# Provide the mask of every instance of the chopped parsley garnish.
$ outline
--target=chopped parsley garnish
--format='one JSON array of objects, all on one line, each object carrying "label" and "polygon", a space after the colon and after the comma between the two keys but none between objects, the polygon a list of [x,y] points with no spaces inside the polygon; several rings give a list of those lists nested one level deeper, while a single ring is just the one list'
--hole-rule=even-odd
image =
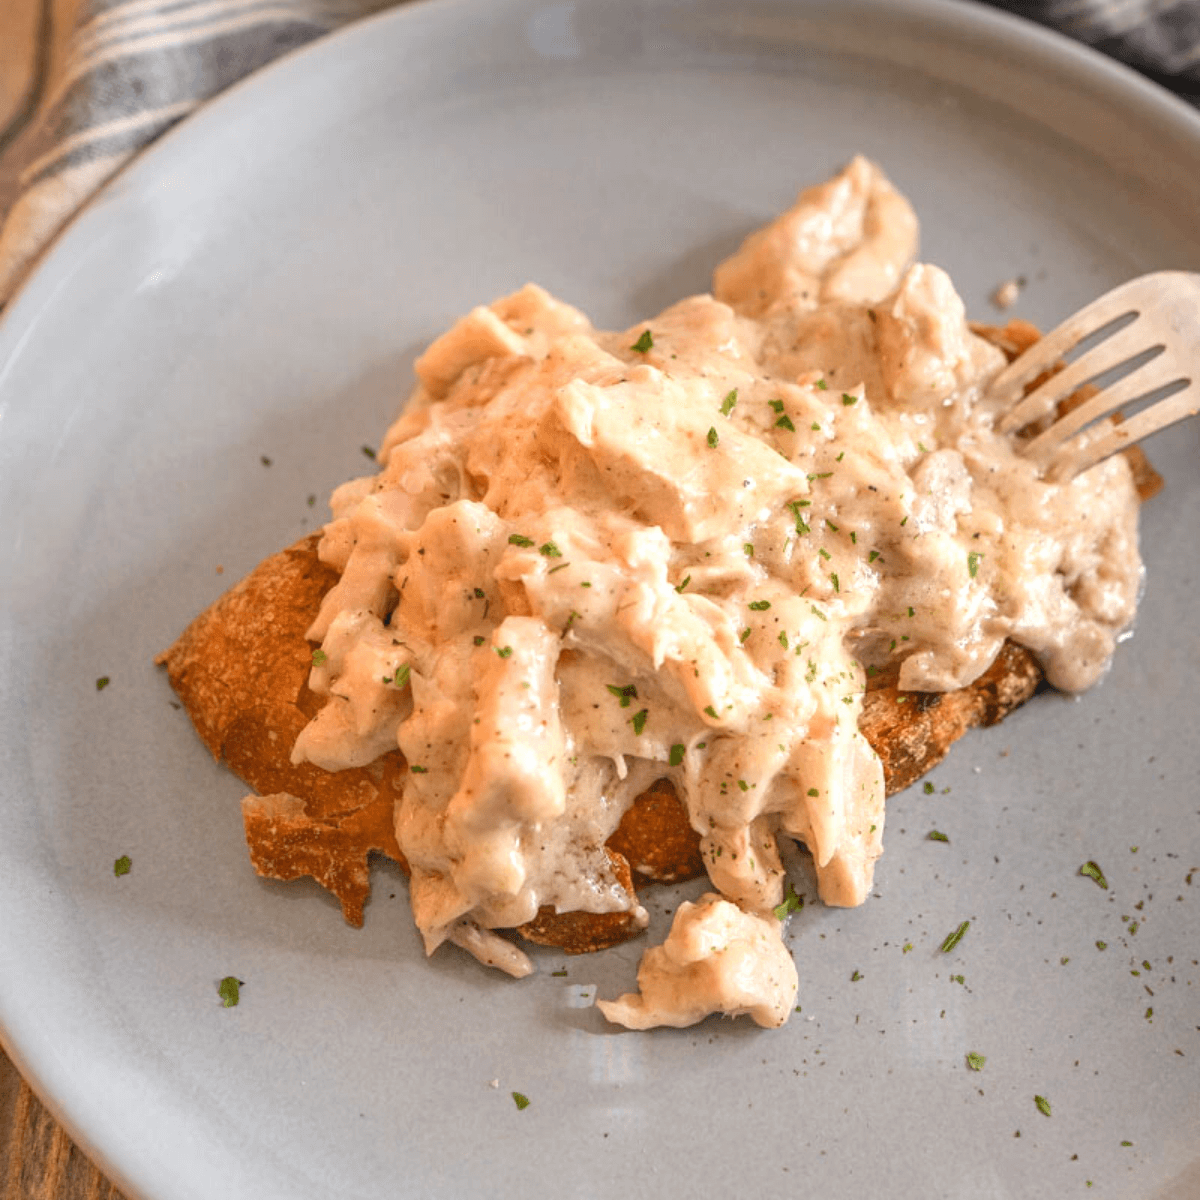
[{"label": "chopped parsley garnish", "polygon": [[396,668],[393,677],[383,677],[383,683],[391,683],[398,688],[401,688],[408,684],[410,677],[411,669],[409,664],[402,664]]},{"label": "chopped parsley garnish", "polygon": [[508,543],[524,548],[531,547],[535,544],[534,540],[523,535],[517,534],[511,534],[508,539]]},{"label": "chopped parsley garnish", "polygon": [[747,782],[743,779],[737,780],[737,785],[742,792],[748,792],[749,786]]},{"label": "chopped parsley garnish", "polygon": [[103,691],[111,682],[110,677],[106,676],[96,678],[95,685],[97,691]]},{"label": "chopped parsley garnish", "polygon": [[820,556],[827,561],[831,559],[830,553],[824,548],[820,548],[818,552]]},{"label": "chopped parsley garnish", "polygon": [[558,558],[563,557],[560,550],[553,541],[548,541],[539,547],[539,553],[544,556],[554,558]]},{"label": "chopped parsley garnish", "polygon": [[928,449],[920,442],[918,442],[918,448],[920,452],[924,453],[928,453]]},{"label": "chopped parsley garnish", "polygon": [[739,641],[744,644],[751,634],[751,629],[747,626],[739,633]]},{"label": "chopped parsley garnish", "polygon": [[376,459],[376,452],[370,445],[363,445],[361,448],[363,455],[369,459],[374,460]]},{"label": "chopped parsley garnish", "polygon": [[509,646],[500,647],[496,648],[496,652],[503,660],[511,656],[513,652],[513,648],[509,645]]},{"label": "chopped parsley garnish", "polygon": [[973,551],[968,553],[968,566],[969,576],[973,579],[977,577],[979,562],[985,556],[982,552]]},{"label": "chopped parsley garnish", "polygon": [[116,859],[113,866],[114,876],[120,877],[130,873],[132,863],[131,858],[127,855],[123,855]]},{"label": "chopped parsley garnish", "polygon": [[[514,1102],[518,1110],[523,1110],[527,1108],[531,1102],[527,1096],[514,1090],[511,1094]],[[644,337],[649,337],[648,330]]]},{"label": "chopped parsley garnish", "polygon": [[810,797],[818,797],[820,794],[819,789],[812,787],[808,789],[807,794]]},{"label": "chopped parsley garnish", "polygon": [[789,647],[789,643],[787,635],[785,631],[780,631],[778,637],[779,643],[786,651]]},{"label": "chopped parsley garnish", "polygon": [[717,719],[718,715],[711,704],[706,706],[703,711],[709,716],[714,719]]},{"label": "chopped parsley garnish", "polygon": [[779,428],[783,428],[788,431],[795,432],[795,425],[789,416],[784,414],[775,422],[775,426]]},{"label": "chopped parsley garnish", "polygon": [[322,648],[313,649],[312,656],[312,662],[314,666],[319,666],[323,664],[327,661],[327,655]]},{"label": "chopped parsley garnish", "polygon": [[479,646],[485,643],[486,638],[482,635],[475,635],[473,639],[474,646]]},{"label": "chopped parsley garnish", "polygon": [[880,556],[880,552],[876,550],[869,551],[868,559],[868,563],[872,563],[877,560]]},{"label": "chopped parsley garnish", "polygon": [[684,744],[676,743],[671,746],[669,753],[669,765],[673,766],[677,766],[681,765],[684,759],[686,748]]},{"label": "chopped parsley garnish", "polygon": [[935,791],[935,787],[933,783],[929,781],[926,781],[923,786],[924,795],[932,795]]},{"label": "chopped parsley garnish", "polygon": [[634,344],[630,348],[634,351],[640,353],[646,353],[654,346],[653,337],[650,329],[646,328]]},{"label": "chopped parsley garnish", "polygon": [[565,569],[571,565],[569,562],[565,562],[548,570],[546,575],[551,575]]},{"label": "chopped parsley garnish", "polygon": [[719,443],[719,437],[715,427],[710,427],[706,437],[707,443],[710,448],[716,448]]},{"label": "chopped parsley garnish", "polygon": [[795,529],[798,534],[808,534],[810,531],[810,527],[805,521],[800,511],[801,508],[806,506],[812,502],[805,501],[795,501],[789,503],[788,507],[791,509],[795,518]]},{"label": "chopped parsley garnish", "polygon": [[949,843],[949,837],[944,833],[936,829],[930,831],[927,835],[927,840],[937,841],[938,842]]},{"label": "chopped parsley garnish", "polygon": [[[581,614],[574,610],[571,610],[567,621],[564,626],[564,633],[569,630],[574,621],[580,618]],[[590,584],[584,584],[580,586],[590,586]]]},{"label": "chopped parsley garnish", "polygon": [[827,390],[827,384],[824,378],[817,380],[814,386],[820,390]]},{"label": "chopped parsley garnish", "polygon": [[766,600],[757,600],[749,603],[748,608],[753,611],[765,611],[771,608],[771,603]]},{"label": "chopped parsley garnish", "polygon": [[473,590],[473,594],[475,598],[482,599],[486,599],[486,594],[482,588],[476,587]]},{"label": "chopped parsley garnish", "polygon": [[636,735],[641,735],[645,727],[648,716],[648,709],[642,709],[631,718],[631,724]]},{"label": "chopped parsley garnish", "polygon": [[821,426],[819,422],[815,421],[810,426],[811,431],[818,432],[821,430]]},{"label": "chopped parsley garnish", "polygon": [[751,558],[754,557],[755,551],[753,543],[748,542],[743,544],[743,549],[746,556]]},{"label": "chopped parsley garnish", "polygon": [[736,405],[738,397],[738,389],[734,388],[727,393],[722,403],[720,411],[722,415],[729,416]]},{"label": "chopped parsley garnish", "polygon": [[828,619],[827,615],[820,610],[814,605],[810,605],[810,609],[814,615],[823,621],[827,621]]},{"label": "chopped parsley garnish", "polygon": [[902,954],[906,954],[912,951],[915,948],[911,942],[906,942],[902,948]]},{"label": "chopped parsley garnish", "polygon": [[219,982],[217,992],[225,1008],[236,1006],[239,1002],[240,996],[240,987],[245,983],[232,976],[227,976]]},{"label": "chopped parsley garnish", "polygon": [[637,697],[638,693],[635,685],[631,685],[619,686],[610,684],[605,686],[609,693],[619,698],[620,707],[625,708],[630,707],[631,699]]},{"label": "chopped parsley garnish", "polygon": [[862,974],[855,968],[850,978],[851,982],[857,982],[863,978]]},{"label": "chopped parsley garnish", "polygon": [[1051,1117],[1051,1106],[1049,1101],[1046,1097],[1039,1095],[1034,1095],[1034,1101],[1036,1106],[1041,1113],[1048,1117]]},{"label": "chopped parsley garnish", "polygon": [[966,1057],[967,1064],[970,1069],[977,1072],[982,1070],[986,1062],[986,1056],[973,1052],[969,1052]]},{"label": "chopped parsley garnish", "polygon": [[552,977],[567,977],[568,972],[565,968],[561,968],[563,969],[556,970],[550,973]]},{"label": "chopped parsley garnish", "polygon": [[409,767],[410,772],[416,774],[424,774],[428,773],[428,768],[424,766],[415,764],[410,764]]},{"label": "chopped parsley garnish", "polygon": [[850,406],[856,403],[859,397],[846,393],[842,393],[842,402],[844,406]]},{"label": "chopped parsley garnish", "polygon": [[1078,874],[1092,879],[1103,889],[1107,890],[1108,886],[1106,879],[1101,869],[1095,861],[1090,860],[1079,868]]},{"label": "chopped parsley garnish", "polygon": [[684,577],[684,580],[674,588],[677,593],[682,593],[691,581],[691,577],[690,574]]},{"label": "chopped parsley garnish", "polygon": [[840,587],[838,574],[834,572],[830,572],[830,577],[835,593],[840,593]]},{"label": "chopped parsley garnish", "polygon": [[783,413],[784,409],[784,403],[782,399],[771,399],[769,404],[773,411],[778,414]]},{"label": "chopped parsley garnish", "polygon": [[792,912],[800,911],[804,904],[803,898],[797,895],[790,880],[786,884],[785,896],[783,902],[774,908],[773,912],[776,918],[782,921]]},{"label": "chopped parsley garnish", "polygon": [[970,920],[961,923],[956,930],[949,934],[942,943],[940,949],[942,953],[948,953],[954,950],[964,937],[970,926]]},{"label": "chopped parsley garnish", "polygon": [[826,524],[827,528],[833,532],[839,532],[839,526],[826,518]]}]

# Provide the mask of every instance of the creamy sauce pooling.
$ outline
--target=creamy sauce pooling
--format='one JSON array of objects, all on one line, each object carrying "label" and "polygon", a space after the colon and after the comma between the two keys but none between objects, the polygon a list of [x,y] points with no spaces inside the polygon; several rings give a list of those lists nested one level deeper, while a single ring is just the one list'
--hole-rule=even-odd
[{"label": "creamy sauce pooling", "polygon": [[713,295],[693,296],[625,332],[598,332],[583,314],[532,285],[465,316],[416,362],[420,386],[382,445],[379,472],[336,490],[319,554],[342,573],[308,634],[325,652],[310,681],[329,701],[296,741],[293,758],[333,770],[364,764],[398,745],[410,765],[395,832],[410,865],[412,909],[429,953],[447,939],[517,976],[532,969],[523,952],[493,930],[529,922],[540,909],[643,912],[615,877],[603,847],[636,795],[657,778],[670,778],[684,801],[717,895],[681,911],[666,946],[645,956],[640,995],[602,1006],[611,1019],[635,1025],[690,1023],[713,1011],[748,1012],[762,1025],[783,1023],[797,986],[773,910],[784,898],[778,835],[806,844],[826,903],[855,906],[867,897],[885,823],[880,760],[857,729],[868,667],[899,659],[902,688],[945,691],[971,683],[1010,637],[1038,653],[1053,684],[1074,692],[1095,683],[1134,612],[1140,579],[1134,488],[1124,459],[1114,457],[1067,485],[1048,483],[997,433],[982,394],[1003,358],[970,331],[952,282],[937,266],[913,265],[918,227],[910,207],[873,165],[859,158],[748,241],[716,270]]}]

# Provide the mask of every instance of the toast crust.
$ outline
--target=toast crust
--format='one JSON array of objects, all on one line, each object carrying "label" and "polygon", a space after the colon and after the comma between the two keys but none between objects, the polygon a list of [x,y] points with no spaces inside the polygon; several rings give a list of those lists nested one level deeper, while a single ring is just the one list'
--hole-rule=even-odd
[{"label": "toast crust", "polygon": [[317,559],[318,535],[312,535],[271,557],[192,622],[172,647],[155,659],[168,670],[169,679],[208,750],[258,793],[243,804],[245,832],[255,870],[262,876],[287,880],[309,874],[340,899],[346,921],[360,927],[369,887],[368,856],[375,850],[406,866],[392,827],[394,806],[400,795],[405,763],[397,749],[367,767],[330,774],[310,764],[292,765],[290,755],[294,740],[322,704],[306,685],[313,654],[304,634],[325,592],[337,579],[337,573]]}]

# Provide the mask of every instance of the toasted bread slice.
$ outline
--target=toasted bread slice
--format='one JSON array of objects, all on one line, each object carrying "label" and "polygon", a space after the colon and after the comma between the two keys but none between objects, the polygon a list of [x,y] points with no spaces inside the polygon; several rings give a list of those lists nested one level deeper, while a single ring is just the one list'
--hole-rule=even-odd
[{"label": "toasted bread slice", "polygon": [[[287,880],[310,874],[340,900],[346,921],[360,926],[370,885],[368,859],[376,851],[407,867],[394,835],[393,814],[406,764],[397,750],[366,767],[330,773],[309,764],[294,766],[289,759],[295,738],[324,702],[306,686],[313,652],[305,636],[322,598],[339,576],[317,558],[318,535],[312,535],[271,557],[200,616],[159,659],[206,746],[258,794],[243,800],[244,827],[253,865],[261,876]],[[994,725],[1033,695],[1043,675],[1030,652],[1007,642],[992,666],[970,686],[951,693],[900,693],[894,669],[870,679],[859,728],[882,759],[888,795],[904,789],[943,760],[953,742],[975,725]],[[704,874],[698,839],[672,786],[664,779],[639,796],[606,846],[619,880],[630,890],[650,883],[683,881]],[[579,954],[617,944],[639,932],[633,914],[544,911],[518,931],[531,941]],[[1035,327],[1014,320],[1004,327],[974,327],[1013,358],[1037,338]],[[1161,480],[1136,446],[1127,452],[1142,500],[1159,490]]]},{"label": "toasted bread slice", "polygon": [[158,658],[205,745],[258,794],[243,802],[244,825],[253,865],[260,875],[282,880],[311,875],[340,900],[346,920],[360,926],[369,889],[368,856],[373,850],[404,863],[394,832],[393,814],[405,765],[399,751],[385,755],[369,767],[331,774],[310,764],[291,765],[290,755],[295,739],[323,702],[306,687],[313,651],[303,636],[324,594],[338,575],[318,560],[316,534],[269,558],[195,620],[172,647]]},{"label": "toasted bread slice", "polygon": [[[329,773],[310,764],[292,765],[290,755],[295,738],[323,701],[306,687],[313,652],[304,635],[324,593],[337,576],[318,560],[316,534],[269,558],[192,623],[173,646],[158,658],[207,748],[259,794],[243,801],[244,827],[253,865],[261,876],[286,880],[309,874],[339,898],[348,922],[360,926],[369,889],[368,858],[374,850],[406,866],[393,832],[392,817],[405,765],[399,751],[388,753],[368,767]],[[993,724],[1033,694],[1042,675],[1030,653],[1009,643],[991,669],[972,686],[951,694],[899,693],[887,676],[878,677],[865,698],[861,729],[882,757],[889,794],[907,786],[944,757],[951,744],[974,724]],[[621,882],[628,887],[693,878],[704,873],[698,838],[670,784],[663,780],[638,798],[607,845]],[[556,913],[546,910],[519,931],[533,941],[578,953],[618,943],[638,931],[630,914]]]}]

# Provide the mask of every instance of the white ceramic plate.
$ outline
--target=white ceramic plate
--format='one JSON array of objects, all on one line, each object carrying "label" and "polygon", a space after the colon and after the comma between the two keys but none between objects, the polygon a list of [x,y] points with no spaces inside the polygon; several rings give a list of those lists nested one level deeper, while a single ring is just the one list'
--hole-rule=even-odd
[{"label": "white ceramic plate", "polygon": [[[488,973],[450,948],[423,962],[397,872],[379,868],[364,930],[350,930],[317,886],[257,881],[242,847],[238,783],[209,760],[150,659],[204,606],[256,562],[320,521],[327,490],[357,472],[407,390],[415,350],[466,308],[535,278],[607,323],[624,324],[707,282],[710,266],[749,230],[858,150],[878,159],[919,209],[926,257],[948,267],[978,317],[1001,279],[1027,278],[1017,313],[1048,324],[1108,286],[1152,267],[1200,268],[1200,120],[1161,92],[1066,42],[976,7],[920,2],[553,4],[524,0],[440,0],[372,21],[297,55],[209,107],[125,173],[70,229],[8,312],[0,336],[0,754],[0,1028],[13,1057],[73,1133],[132,1197],[787,1196],[1192,1198],[1200,1193],[1200,874],[1200,756],[1195,745],[1200,422],[1161,436],[1151,448],[1168,486],[1143,517],[1149,577],[1139,628],[1103,686],[1077,703],[1043,695],[999,729],[970,736],[923,789],[894,799],[875,898],[856,912],[807,907],[792,929],[803,1011],[780,1033],[714,1019],[690,1031],[635,1035],[608,1029],[589,1000],[630,986],[641,944],[582,960],[538,952],[539,974],[519,984]],[[228,973],[246,981],[238,1008],[221,1008],[215,984]],[[937,946],[965,918],[972,928],[952,957]],[[1107,892],[1076,871],[1091,858],[1107,872]]]}]

